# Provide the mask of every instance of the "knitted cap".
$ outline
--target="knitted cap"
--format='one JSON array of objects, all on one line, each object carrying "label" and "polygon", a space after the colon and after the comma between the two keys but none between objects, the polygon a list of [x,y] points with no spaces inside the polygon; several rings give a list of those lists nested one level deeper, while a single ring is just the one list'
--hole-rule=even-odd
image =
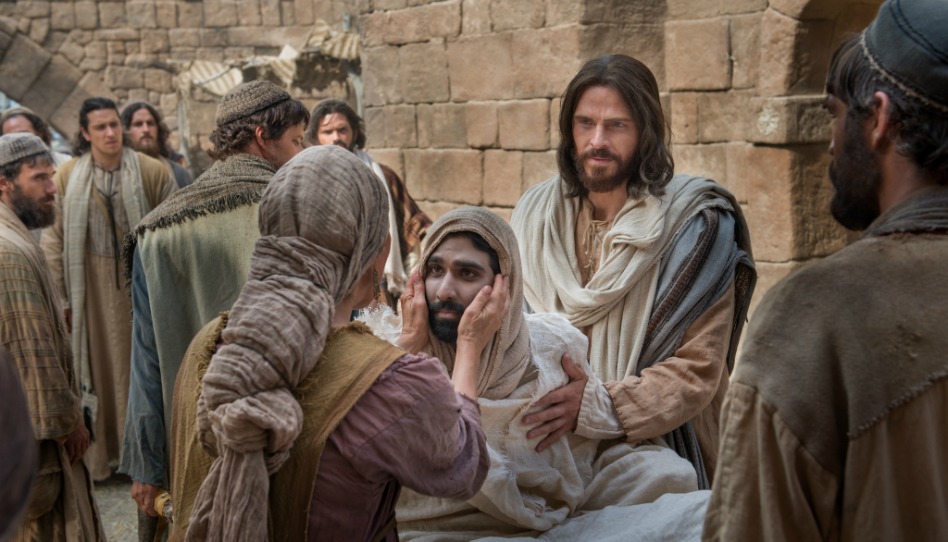
[{"label": "knitted cap", "polygon": [[5,166],[18,160],[43,153],[49,153],[49,150],[40,138],[30,133],[15,133],[0,136],[0,167]]},{"label": "knitted cap", "polygon": [[948,112],[948,3],[944,0],[888,0],[881,7],[877,16],[863,34],[861,43],[864,53],[875,71],[909,96],[943,112]]},{"label": "knitted cap", "polygon": [[266,80],[254,80],[237,86],[224,95],[218,105],[216,116],[216,126],[222,126],[233,121],[246,117],[287,100],[291,99],[290,95],[280,87]]}]

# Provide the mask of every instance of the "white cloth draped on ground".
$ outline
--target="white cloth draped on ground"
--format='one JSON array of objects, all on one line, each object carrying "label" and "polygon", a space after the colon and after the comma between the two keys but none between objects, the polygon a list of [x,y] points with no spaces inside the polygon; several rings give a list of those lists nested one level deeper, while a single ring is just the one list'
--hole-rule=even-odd
[{"label": "white cloth draped on ground", "polygon": [[[632,445],[615,441],[601,441],[570,434],[542,452],[534,451],[538,439],[528,440],[525,433],[531,428],[519,422],[534,401],[569,381],[561,366],[562,355],[567,352],[590,375],[589,385],[602,385],[586,362],[586,338],[561,315],[548,313],[525,316],[530,333],[532,359],[537,369],[537,378],[521,385],[504,399],[480,399],[483,427],[487,435],[491,461],[490,472],[480,492],[468,501],[431,498],[404,489],[397,508],[398,528],[402,540],[473,540],[490,536],[541,536],[542,540],[602,540],[610,532],[629,540],[628,532],[657,533],[669,540],[698,539],[709,492],[697,492],[696,474],[690,463],[668,448],[655,444]],[[578,535],[574,522],[588,522],[586,514],[595,512],[611,523],[596,525],[598,536]],[[688,493],[680,499],[666,497],[658,514],[654,506],[639,508],[670,493]],[[590,420],[605,420],[614,414],[604,411],[587,415]]]}]

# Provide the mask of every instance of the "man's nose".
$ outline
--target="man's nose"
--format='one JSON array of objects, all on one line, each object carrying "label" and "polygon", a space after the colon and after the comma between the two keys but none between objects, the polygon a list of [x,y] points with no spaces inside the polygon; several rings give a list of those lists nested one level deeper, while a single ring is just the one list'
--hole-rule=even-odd
[{"label": "man's nose", "polygon": [[457,295],[456,292],[456,288],[453,281],[450,276],[445,276],[440,282],[437,293],[437,299],[440,301],[451,301],[456,300]]},{"label": "man's nose", "polygon": [[595,148],[602,148],[607,147],[609,143],[605,133],[604,127],[601,125],[597,125],[594,129],[593,135],[590,144]]}]

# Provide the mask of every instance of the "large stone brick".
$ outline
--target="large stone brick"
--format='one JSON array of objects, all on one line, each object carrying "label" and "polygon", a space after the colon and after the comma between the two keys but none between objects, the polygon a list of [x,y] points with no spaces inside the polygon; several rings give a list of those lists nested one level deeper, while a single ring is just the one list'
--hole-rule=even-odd
[{"label": "large stone brick", "polygon": [[469,102],[464,105],[465,111],[464,117],[467,136],[467,143],[470,147],[479,148],[488,148],[497,145],[498,130],[497,107],[497,102]]},{"label": "large stone brick", "polygon": [[364,110],[363,118],[367,142],[366,146],[371,148],[384,147],[388,146],[386,139],[385,128],[385,116],[383,108],[379,107],[369,107]]},{"label": "large stone brick", "polygon": [[465,35],[471,35],[486,34],[491,32],[490,7],[490,3],[482,0],[463,0],[462,9],[462,27],[461,32]]},{"label": "large stone brick", "polygon": [[482,192],[482,181],[483,175],[482,152],[474,150],[404,150],[406,177],[412,179],[412,188],[416,198],[431,200],[480,205],[483,199]]},{"label": "large stone brick", "polygon": [[726,144],[708,144],[706,145],[673,145],[672,152],[675,162],[676,173],[683,173],[710,178],[716,180],[724,178],[727,173]]},{"label": "large stone brick", "polygon": [[172,74],[164,70],[158,69],[144,69],[144,85],[148,90],[161,93],[169,93],[174,91],[172,78]]},{"label": "large stone brick", "polygon": [[143,74],[139,69],[126,67],[111,66],[105,69],[105,81],[107,85],[114,89],[136,89],[143,87]]},{"label": "large stone brick", "polygon": [[553,98],[550,102],[550,126],[549,130],[550,134],[550,149],[556,149],[559,145],[561,140],[560,137],[561,134],[559,124],[559,120],[562,107],[562,98]]},{"label": "large stone brick", "polygon": [[157,28],[157,23],[155,5],[154,1],[135,1],[133,0],[126,3],[126,14],[127,24],[133,28]]},{"label": "large stone brick", "polygon": [[303,48],[309,35],[310,28],[306,27],[294,26],[296,27],[275,27],[271,28],[251,27],[232,27],[220,30],[210,29],[202,29],[201,33],[210,32],[217,33],[222,40],[221,44],[239,47],[268,47],[281,48],[285,45],[290,45],[298,50]]},{"label": "large stone brick", "polygon": [[698,142],[698,127],[700,122],[698,112],[698,99],[701,94],[682,92],[671,93],[670,102],[670,110],[666,112],[670,119],[672,142],[676,144],[692,144]]},{"label": "large stone brick", "polygon": [[569,24],[575,24],[581,20],[584,9],[583,3],[572,0],[550,0],[547,4],[545,19],[545,26],[551,27]]},{"label": "large stone brick", "polygon": [[72,30],[76,25],[74,6],[72,3],[66,3],[56,2],[51,5],[50,18],[50,24],[52,29],[57,30]]},{"label": "large stone brick", "polygon": [[30,39],[37,43],[44,43],[46,40],[50,30],[50,22],[49,18],[40,18],[38,19],[32,19],[28,36],[29,35]]},{"label": "large stone brick", "polygon": [[[201,28],[198,30],[202,48],[225,47],[228,43],[228,34],[221,30],[212,28]],[[212,60],[209,58],[204,58],[207,60]]]},{"label": "large stone brick", "polygon": [[372,0],[371,5],[371,9],[375,11],[384,11],[402,9],[408,6],[407,0]]},{"label": "large stone brick", "polygon": [[142,52],[148,54],[165,53],[170,51],[169,32],[163,29],[159,30],[147,30],[142,30],[141,45]]},{"label": "large stone brick", "polygon": [[417,107],[418,146],[423,148],[427,147],[440,148],[467,148],[467,136],[465,120],[465,105],[461,104],[441,103],[432,105],[420,104]]},{"label": "large stone brick", "polygon": [[738,202],[744,204],[748,203],[747,189],[748,179],[752,176],[757,175],[756,169],[761,168],[767,169],[767,165],[759,162],[758,147],[752,144],[743,142],[735,142],[726,145],[726,175],[722,178],[716,180],[725,187],[734,195]]},{"label": "large stone brick", "polygon": [[77,66],[81,62],[85,55],[84,47],[71,39],[67,39],[59,49],[58,53],[64,56],[73,66]]},{"label": "large stone brick", "polygon": [[605,22],[610,23],[620,21],[628,24],[651,23],[664,19],[666,10],[664,1],[651,0],[632,2],[625,0],[586,0],[581,3],[582,14],[579,22],[584,24]]},{"label": "large stone brick", "polygon": [[666,74],[668,85],[671,90],[715,90],[729,88],[731,80],[731,72],[729,56],[729,25],[725,18],[694,21],[678,21],[666,23],[665,42]]},{"label": "large stone brick", "polygon": [[514,96],[518,98],[533,98],[559,96],[580,67],[584,52],[581,46],[581,28],[574,26],[529,31],[519,31],[512,34],[511,44],[514,67]]},{"label": "large stone brick", "polygon": [[166,1],[160,1],[155,4],[155,17],[158,28],[171,29],[177,28],[177,11],[175,3]]},{"label": "large stone brick", "polygon": [[314,6],[312,0],[294,0],[294,5],[296,24],[301,25],[312,25],[315,20]]},{"label": "large stone brick", "polygon": [[204,26],[213,28],[217,27],[222,28],[232,27],[238,25],[237,8],[237,3],[230,1],[221,1],[207,0],[204,2]]},{"label": "large stone brick", "polygon": [[361,59],[363,64],[364,92],[364,98],[366,106],[377,106],[401,102],[398,82],[399,66],[399,53],[398,48],[391,46],[381,46],[363,49]]},{"label": "large stone brick", "polygon": [[549,100],[543,99],[530,100],[499,103],[497,112],[500,146],[505,149],[532,150],[547,150],[549,146]]},{"label": "large stone brick", "polygon": [[125,2],[98,2],[97,4],[100,24],[104,28],[117,28],[127,25],[125,7]]},{"label": "large stone brick", "polygon": [[50,123],[59,133],[72,135],[78,132],[78,113],[83,102],[90,97],[101,96],[115,98],[115,94],[95,73],[86,73],[52,115],[47,118]]},{"label": "large stone brick", "polygon": [[80,81],[82,73],[62,56],[56,55],[50,60],[23,97],[22,103],[33,109],[40,117],[47,118],[59,107]]},{"label": "large stone brick", "polygon": [[262,24],[266,26],[278,26],[281,24],[280,1],[278,0],[260,0],[260,11]]},{"label": "large stone brick", "polygon": [[396,105],[383,108],[384,113],[385,137],[386,146],[402,148],[412,148],[417,147],[417,133],[415,111],[415,107],[411,105]]},{"label": "large stone brick", "polygon": [[197,30],[189,28],[175,28],[169,30],[169,41],[177,47],[200,47],[200,34]]},{"label": "large stone brick", "polygon": [[752,92],[746,91],[730,91],[728,92],[715,92],[701,93],[697,95],[698,99],[699,140],[704,143],[749,140],[749,125],[753,119],[753,111],[749,105],[752,101]]},{"label": "large stone brick", "polygon": [[448,57],[441,43],[434,42],[422,44],[411,44],[403,46],[399,50],[398,88],[404,101],[410,103],[447,101],[450,97],[447,63]]},{"label": "large stone brick", "polygon": [[551,150],[544,152],[524,152],[523,177],[522,191],[524,192],[530,188],[550,178],[558,173],[556,158],[556,151]]},{"label": "large stone brick", "polygon": [[844,2],[823,2],[808,0],[769,0],[769,6],[770,8],[784,15],[800,20],[823,19],[831,19],[836,17],[842,9],[851,9],[854,7]]},{"label": "large stone brick", "polygon": [[523,173],[523,153],[518,151],[486,150],[484,154],[483,205],[513,206],[520,199]]},{"label": "large stone brick", "polygon": [[122,27],[123,28],[102,29],[95,32],[95,38],[109,42],[109,47],[113,43],[138,41],[140,38],[140,31],[137,29],[133,29]]},{"label": "large stone brick", "polygon": [[[665,31],[662,25],[641,23],[632,25],[606,24],[595,24],[582,28],[580,46],[583,58],[594,58],[605,54],[620,53],[630,55],[647,65],[654,75],[660,88],[665,87],[665,59],[663,45],[665,37]],[[564,89],[571,76],[563,81],[562,87]]]},{"label": "large stone brick", "polygon": [[784,95],[822,92],[830,56],[833,50],[835,22],[831,20],[823,20],[804,23],[783,15],[772,9],[768,9],[762,16],[760,28],[760,54],[758,76],[758,90],[761,95]]},{"label": "large stone brick", "polygon": [[9,45],[0,64],[0,81],[3,81],[3,92],[11,98],[19,102],[23,101],[24,95],[49,62],[51,58],[51,54],[25,36],[17,34]]},{"label": "large stone brick", "polygon": [[237,8],[238,24],[242,26],[257,26],[261,25],[262,21],[260,4],[259,0],[244,0],[237,3]]},{"label": "large stone brick", "polygon": [[688,19],[701,19],[724,15],[748,13],[763,11],[767,6],[769,0],[667,0],[667,15],[669,20]]},{"label": "large stone brick", "polygon": [[369,17],[373,22],[373,28],[382,33],[382,39],[384,43],[393,44],[402,44],[428,41],[434,38],[448,38],[458,36],[461,28],[461,0],[449,0],[451,1],[377,14]]},{"label": "large stone brick", "polygon": [[462,204],[438,201],[418,201],[420,207],[432,220],[436,220],[445,214],[453,210],[462,206]]},{"label": "large stone brick", "polygon": [[85,30],[93,30],[99,28],[98,10],[95,2],[89,1],[75,2],[75,22],[77,28]]},{"label": "large stone brick", "polygon": [[377,148],[368,150],[367,151],[369,155],[379,163],[388,167],[394,171],[407,185],[408,181],[405,177],[404,170],[404,163],[401,149],[393,148]]},{"label": "large stone brick", "polygon": [[509,224],[511,221],[512,213],[513,209],[509,207],[494,207],[490,206],[486,209],[500,217]]},{"label": "large stone brick", "polygon": [[753,142],[775,144],[820,143],[829,141],[831,132],[831,117],[822,107],[822,95],[817,95],[804,96],[767,98],[756,98],[750,101],[748,112],[752,115],[749,119],[748,139]]},{"label": "large stone brick", "polygon": [[539,28],[544,25],[546,6],[544,0],[520,0],[516,1],[502,0],[490,0],[490,15],[493,31],[498,32],[506,30]]},{"label": "large stone brick", "polygon": [[51,8],[49,1],[39,0],[32,0],[30,1],[20,1],[16,2],[16,15],[20,17],[33,18],[38,18],[49,17]]},{"label": "large stone brick", "polygon": [[280,1],[281,25],[288,26],[296,25],[295,6],[292,1]]},{"label": "large stone brick", "polygon": [[177,4],[177,14],[178,26],[182,28],[201,28],[204,24],[204,12],[202,3],[198,2],[182,2]]},{"label": "large stone brick", "polygon": [[522,76],[515,69],[511,51],[511,32],[467,38],[463,37],[457,41],[448,43],[448,56],[451,97],[452,101],[493,100],[513,98],[515,82]]},{"label": "large stone brick", "polygon": [[760,32],[761,14],[752,14],[732,17],[730,21],[730,29],[732,68],[732,87],[736,89],[752,88],[756,85],[760,53]]}]

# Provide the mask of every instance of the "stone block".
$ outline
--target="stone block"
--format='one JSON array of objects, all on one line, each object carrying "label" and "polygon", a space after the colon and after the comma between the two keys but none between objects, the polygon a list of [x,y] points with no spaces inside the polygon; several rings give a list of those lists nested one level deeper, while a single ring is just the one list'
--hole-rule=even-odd
[{"label": "stone block", "polygon": [[669,90],[718,90],[730,87],[731,77],[729,54],[729,25],[725,18],[694,21],[676,21],[666,23],[665,42],[666,74]]},{"label": "stone block", "polygon": [[412,180],[412,189],[416,198],[439,201],[444,201],[474,205],[481,205],[483,197],[482,190],[483,168],[481,152],[474,150],[404,150],[406,177]]},{"label": "stone block", "polygon": [[385,118],[384,109],[380,107],[369,107],[365,109],[363,117],[367,141],[366,146],[371,148],[384,147],[388,146],[385,136]]},{"label": "stone block", "polygon": [[[580,40],[581,59],[594,58],[605,54],[620,53],[630,55],[644,63],[654,75],[660,88],[665,88],[665,52],[663,46],[665,39],[665,28],[659,24],[637,23],[639,24],[596,24],[581,28]],[[570,79],[566,79],[562,85],[563,89]]]},{"label": "stone block", "polygon": [[281,23],[280,4],[280,0],[260,0],[260,15],[262,24],[266,26],[279,26]]},{"label": "stone block", "polygon": [[752,101],[752,93],[748,91],[732,91],[728,92],[711,92],[698,94],[698,117],[699,141],[705,143],[749,140],[749,126],[753,118],[753,110],[748,106]]},{"label": "stone block", "polygon": [[581,24],[622,22],[626,24],[654,23],[665,19],[665,2],[648,1],[644,2],[631,2],[627,0],[587,0],[580,3],[582,12],[579,20]]},{"label": "stone block", "polygon": [[291,26],[296,24],[295,11],[295,7],[293,1],[280,1],[280,9],[282,25],[287,26]]},{"label": "stone block", "polygon": [[418,146],[422,148],[430,147],[437,148],[467,148],[467,138],[465,120],[465,106],[461,104],[440,103],[435,105],[420,104],[416,107],[418,136]]},{"label": "stone block", "polygon": [[584,11],[584,7],[583,3],[570,0],[551,0],[547,5],[545,17],[545,26],[551,27],[569,24],[574,24],[580,21]]},{"label": "stone block", "polygon": [[24,96],[21,103],[31,108],[42,118],[48,118],[68,96],[80,81],[82,73],[66,59],[56,54],[46,65]]},{"label": "stone block", "polygon": [[99,26],[98,9],[96,3],[91,1],[81,1],[74,4],[75,21],[76,27],[85,30],[96,30]]},{"label": "stone block", "polygon": [[112,29],[103,29],[95,32],[96,39],[104,40],[108,42],[123,42],[138,41],[140,38],[140,31],[136,29],[124,28],[116,28]]},{"label": "stone block", "polygon": [[509,207],[486,207],[486,209],[497,215],[509,224],[512,216],[513,208]]},{"label": "stone block", "polygon": [[834,21],[819,21],[804,23],[781,14],[771,8],[763,14],[760,25],[760,49],[758,75],[758,90],[761,95],[784,95],[822,92],[834,38]]},{"label": "stone block", "polygon": [[451,1],[384,13],[383,39],[386,44],[400,44],[429,41],[433,38],[448,38],[458,36],[461,28],[461,0],[449,0]]},{"label": "stone block", "polygon": [[107,57],[93,57],[85,56],[77,67],[84,72],[97,72],[104,68],[107,64]]},{"label": "stone block", "polygon": [[216,30],[224,41],[223,43],[233,46],[246,47],[271,47],[280,49],[285,45],[289,45],[299,50],[303,48],[310,31],[309,27],[277,27],[271,28],[249,27],[233,27],[224,29]]},{"label": "stone block", "polygon": [[705,177],[717,180],[725,177],[727,173],[726,144],[710,144],[708,145],[673,145],[672,152],[675,162],[675,173],[682,173]]},{"label": "stone block", "polygon": [[128,25],[133,28],[157,28],[157,22],[156,11],[154,1],[129,1],[126,5],[126,17]]},{"label": "stone block", "polygon": [[511,49],[511,33],[503,33],[461,39],[448,43],[448,56],[451,96],[452,101],[490,100],[509,99],[513,97],[515,85],[520,76],[515,70]]},{"label": "stone block", "polygon": [[51,3],[48,1],[32,0],[30,1],[20,1],[16,2],[15,12],[17,16],[28,18],[41,18],[50,16],[51,8]]},{"label": "stone block", "polygon": [[202,48],[197,49],[195,52],[195,60],[203,60],[217,62],[223,62],[227,59],[225,59],[224,49],[221,47],[212,47],[202,46]]},{"label": "stone block", "polygon": [[732,71],[732,86],[735,90],[756,87],[760,53],[760,32],[761,14],[747,15],[731,17],[730,28]]},{"label": "stone block", "polygon": [[[769,0],[720,0],[721,14],[729,15],[744,14],[760,12],[764,11],[768,6]],[[810,2],[813,3],[820,3],[818,2]]]},{"label": "stone block", "polygon": [[672,142],[676,144],[692,144],[698,142],[698,127],[700,122],[698,112],[698,99],[701,94],[691,93],[671,93],[670,102],[670,110],[666,112],[670,119]]},{"label": "stone block", "polygon": [[463,0],[462,7],[462,14],[461,31],[463,35],[472,35],[487,34],[491,32],[490,3],[482,0]]},{"label": "stone block", "polygon": [[371,9],[374,11],[383,11],[403,9],[408,6],[407,0],[372,0],[371,5]]},{"label": "stone block", "polygon": [[399,66],[399,49],[393,46],[382,46],[363,49],[361,57],[363,65],[363,78],[364,98],[366,106],[375,106],[384,105],[401,101],[398,82]]},{"label": "stone block", "polygon": [[315,20],[314,6],[312,0],[294,0],[295,20],[297,25],[312,25]]},{"label": "stone block", "polygon": [[213,47],[225,47],[228,43],[228,37],[227,33],[220,29],[210,28],[201,28],[199,31],[201,46],[202,48]]},{"label": "stone block", "polygon": [[447,101],[450,97],[447,63],[447,56],[442,43],[433,42],[431,43],[405,45],[399,49],[399,68],[397,77],[399,91],[404,101],[410,103]]},{"label": "stone block", "polygon": [[200,47],[200,33],[197,29],[189,28],[175,28],[168,31],[169,37],[169,41],[177,47]]},{"label": "stone block", "polygon": [[415,107],[411,105],[396,105],[383,108],[384,114],[385,138],[386,146],[405,148],[412,148],[417,147],[417,132],[415,112]]},{"label": "stone block", "polygon": [[97,2],[99,20],[102,28],[118,28],[126,26],[127,22],[124,2]]},{"label": "stone block", "polygon": [[523,173],[523,151],[485,150],[483,160],[484,168],[483,191],[483,205],[513,206],[520,199]]},{"label": "stone block", "polygon": [[844,3],[830,2],[815,2],[811,0],[770,0],[769,6],[772,10],[776,11],[785,16],[800,20],[827,19],[833,19],[838,15],[843,8],[850,9],[853,7]]},{"label": "stone block", "polygon": [[140,69],[126,67],[110,66],[105,71],[105,81],[108,86],[114,89],[132,89],[141,88],[143,84],[143,75]]},{"label": "stone block", "polygon": [[198,2],[181,2],[177,4],[177,19],[179,28],[200,28],[204,26],[204,12],[202,3]]},{"label": "stone block", "polygon": [[546,6],[544,0],[521,0],[512,2],[508,0],[490,0],[490,15],[493,31],[498,32],[506,30],[540,28],[545,24]]},{"label": "stone block", "polygon": [[83,102],[90,97],[102,96],[116,99],[115,93],[103,83],[101,79],[94,73],[86,73],[65,99],[47,120],[59,133],[71,135],[78,132],[78,113]]},{"label": "stone block", "polygon": [[559,146],[561,139],[561,134],[559,122],[562,106],[562,98],[553,98],[550,102],[550,148],[555,149]]},{"label": "stone block", "polygon": [[167,93],[174,92],[172,74],[164,70],[158,69],[146,69],[144,72],[144,86],[150,91],[162,93]]},{"label": "stone block", "polygon": [[22,35],[17,35],[13,39],[6,51],[0,64],[0,81],[3,81],[3,92],[11,98],[19,102],[23,101],[24,95],[49,62],[51,58],[50,53],[45,50],[27,37]]},{"label": "stone block", "polygon": [[[139,55],[141,52],[141,45],[139,41],[132,42],[126,42],[125,47],[127,55]],[[126,57],[126,64],[128,60]]]},{"label": "stone block", "polygon": [[822,95],[817,95],[803,96],[764,98],[756,98],[750,101],[749,114],[748,140],[759,143],[778,144],[820,143],[830,141],[831,131],[831,117],[822,107]]},{"label": "stone block", "polygon": [[522,193],[530,188],[545,181],[558,174],[558,169],[556,159],[556,151],[552,150],[544,152],[525,152],[523,158],[523,174]]},{"label": "stone block", "polygon": [[401,149],[393,148],[375,148],[367,151],[369,155],[379,163],[388,167],[394,171],[403,181],[407,183],[404,172],[404,163]]},{"label": "stone block", "polygon": [[[93,43],[94,38],[94,34],[88,31],[75,29],[69,33],[69,40],[74,42],[85,47]],[[102,50],[104,51],[104,45]]]},{"label": "stone block", "polygon": [[72,30],[76,25],[74,6],[72,3],[66,3],[56,2],[51,5],[50,18],[50,24],[52,29],[57,30]]},{"label": "stone block", "polygon": [[500,146],[505,149],[530,150],[549,150],[549,120],[549,100],[543,99],[506,102],[499,104],[497,112]]},{"label": "stone block", "polygon": [[40,18],[38,19],[33,19],[31,23],[28,35],[29,35],[30,39],[37,43],[44,43],[50,31],[50,22],[49,18]]},{"label": "stone block", "polygon": [[85,48],[72,40],[68,40],[59,48],[58,53],[64,56],[73,66],[77,66],[81,62],[85,55]]},{"label": "stone block", "polygon": [[237,10],[238,24],[242,26],[260,26],[262,21],[261,13],[261,9],[259,0],[245,0],[237,2]]},{"label": "stone block", "polygon": [[155,14],[156,23],[159,28],[170,29],[177,28],[177,11],[175,3],[166,1],[159,1],[155,6]]},{"label": "stone block", "polygon": [[511,53],[513,60],[514,96],[518,98],[550,97],[561,95],[569,82],[582,65],[583,52],[580,41],[582,29],[574,26],[511,33]]},{"label": "stone block", "polygon": [[214,28],[224,28],[236,26],[238,22],[237,13],[237,3],[229,1],[215,1],[209,0],[204,2],[204,26]]},{"label": "stone block", "polygon": [[734,195],[738,202],[744,204],[748,203],[747,189],[748,179],[752,176],[757,174],[756,169],[760,168],[767,169],[767,164],[760,163],[758,159],[757,147],[752,144],[740,142],[726,144],[726,175],[716,180],[725,187]]},{"label": "stone block", "polygon": [[469,102],[464,105],[464,119],[468,146],[476,148],[485,148],[494,147],[497,143],[498,132],[497,109],[497,102]]},{"label": "stone block", "polygon": [[142,30],[141,47],[142,52],[147,54],[164,53],[170,51],[169,30],[160,29],[162,30]]},{"label": "stone block", "polygon": [[422,201],[418,201],[420,207],[432,220],[436,220],[445,214],[453,210],[462,206],[461,204],[438,201]]}]

